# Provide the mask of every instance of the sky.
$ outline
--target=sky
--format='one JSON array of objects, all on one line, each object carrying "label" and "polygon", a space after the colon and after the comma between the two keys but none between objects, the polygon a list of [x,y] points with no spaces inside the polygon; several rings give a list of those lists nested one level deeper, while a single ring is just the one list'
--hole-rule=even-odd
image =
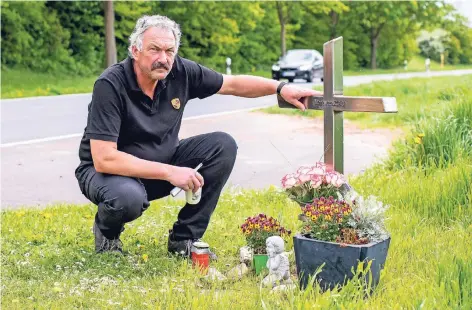
[{"label": "sky", "polygon": [[449,3],[453,4],[456,8],[458,12],[465,16],[469,19],[469,26],[472,27],[472,0],[446,0],[447,3]]}]

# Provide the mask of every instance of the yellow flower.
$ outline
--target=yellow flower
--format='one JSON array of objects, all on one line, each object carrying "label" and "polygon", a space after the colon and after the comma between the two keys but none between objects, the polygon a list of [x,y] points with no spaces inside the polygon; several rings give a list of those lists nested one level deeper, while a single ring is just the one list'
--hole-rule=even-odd
[{"label": "yellow flower", "polygon": [[415,143],[418,144],[422,144],[422,139],[419,137],[415,137],[414,140]]},{"label": "yellow flower", "polygon": [[25,215],[27,213],[24,211],[19,211],[16,215],[17,217],[21,217]]},{"label": "yellow flower", "polygon": [[421,138],[422,138],[426,135],[423,133],[419,133],[417,136]]},{"label": "yellow flower", "polygon": [[142,257],[143,261],[146,262],[148,261],[148,255],[147,254],[143,254]]}]

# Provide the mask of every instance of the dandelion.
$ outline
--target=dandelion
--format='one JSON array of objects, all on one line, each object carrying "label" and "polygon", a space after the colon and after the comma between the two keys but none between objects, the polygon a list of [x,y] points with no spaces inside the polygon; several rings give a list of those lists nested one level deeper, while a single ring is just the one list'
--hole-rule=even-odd
[{"label": "dandelion", "polygon": [[143,254],[142,257],[143,261],[146,262],[148,261],[148,254]]},{"label": "dandelion", "polygon": [[414,142],[417,144],[422,144],[422,139],[421,138],[417,136],[417,137],[414,138]]}]

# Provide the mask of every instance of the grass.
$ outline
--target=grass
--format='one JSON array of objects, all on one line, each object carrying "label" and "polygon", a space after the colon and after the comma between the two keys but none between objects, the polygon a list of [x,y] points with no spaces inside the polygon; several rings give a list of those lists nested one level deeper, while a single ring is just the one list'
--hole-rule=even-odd
[{"label": "grass", "polygon": [[[357,70],[348,70],[344,71],[344,76],[355,75],[359,75],[382,74],[396,73],[417,72],[425,72],[425,58],[416,54],[409,62],[406,71],[403,66],[395,68],[389,69],[377,69],[375,70],[362,68]],[[454,65],[446,64],[441,68],[440,63],[435,61],[431,60],[430,65],[430,71],[439,71],[465,69],[471,69],[472,65]]]},{"label": "grass", "polygon": [[[394,114],[386,113],[364,113],[344,112],[344,119],[355,121],[362,127],[386,127],[395,128],[400,126],[411,125],[417,123],[419,119],[432,116],[441,111],[446,107],[455,99],[462,96],[469,91],[469,88],[472,83],[472,75],[464,75],[466,76],[448,77],[422,78],[417,78],[402,80],[374,82],[375,83],[345,88],[344,94],[350,96],[396,97],[398,112]],[[283,109],[277,106],[261,109],[261,111],[272,114],[281,114],[317,118],[323,116],[323,112],[315,110],[308,110],[304,112],[294,109]]]},{"label": "grass", "polygon": [[[472,267],[470,260],[472,245],[469,241],[472,227],[457,223],[445,227],[439,225],[432,219],[426,219],[414,213],[393,208],[388,225],[392,238],[388,259],[382,279],[373,296],[366,300],[354,282],[341,292],[295,291],[287,294],[271,294],[265,290],[259,291],[261,278],[251,275],[241,281],[211,284],[201,280],[196,272],[183,261],[169,258],[165,254],[167,231],[177,214],[178,206],[175,202],[165,200],[153,204],[143,217],[129,225],[123,235],[124,244],[130,253],[123,257],[112,255],[94,255],[92,249],[93,240],[90,228],[93,220],[94,206],[58,206],[42,210],[23,210],[2,213],[2,304],[9,309],[122,308],[198,309],[202,308],[225,309],[260,309],[263,301],[268,308],[296,309],[314,306],[337,309],[381,309],[398,307],[409,308],[444,309],[472,305],[471,287]],[[205,238],[219,254],[220,260],[214,266],[223,273],[238,263],[237,249],[245,243],[237,227],[247,216],[263,212],[278,217],[285,227],[296,230],[298,209],[293,203],[289,203],[274,190],[261,191],[248,191],[233,195],[226,193],[222,198]],[[392,198],[389,202],[397,206],[400,200]],[[292,270],[295,264],[291,255]],[[289,241],[288,250],[293,247]]]},{"label": "grass", "polygon": [[[392,238],[387,260],[379,285],[371,296],[366,298],[359,282],[351,281],[340,291],[320,292],[317,287],[283,293],[272,293],[260,287],[262,276],[251,274],[242,280],[211,283],[204,281],[194,269],[184,261],[166,256],[167,232],[178,214],[182,201],[163,199],[154,202],[141,218],[127,225],[122,237],[127,255],[94,255],[91,229],[96,208],[92,205],[59,205],[39,210],[33,208],[1,212],[2,306],[7,309],[67,309],[71,308],[104,309],[301,309],[310,308],[335,309],[472,309],[472,165],[472,154],[464,143],[469,139],[472,116],[472,91],[465,87],[461,95],[443,95],[448,98],[448,105],[439,104],[435,120],[427,113],[419,115],[415,131],[396,144],[387,160],[372,167],[363,174],[351,178],[351,184],[363,195],[373,194],[389,205],[387,226]],[[274,186],[264,190],[226,191],[221,198],[204,238],[221,257],[213,266],[224,273],[238,263],[238,249],[246,243],[238,227],[246,217],[262,212],[279,219],[283,226],[296,232],[299,228],[297,218],[299,207],[288,199]],[[407,94],[417,99],[416,84],[411,82]],[[290,239],[286,245],[288,252],[294,248]],[[460,154],[452,151],[460,146],[465,148]],[[293,274],[295,270],[294,256],[290,257]],[[415,140],[419,133],[424,133],[420,140]],[[424,109],[419,104],[418,113]]]},{"label": "grass", "polygon": [[92,92],[94,82],[97,76],[79,77],[71,75],[41,73],[33,72],[26,70],[10,69],[1,71],[1,99],[13,98],[17,98],[37,96],[49,96],[80,93],[88,93]]}]

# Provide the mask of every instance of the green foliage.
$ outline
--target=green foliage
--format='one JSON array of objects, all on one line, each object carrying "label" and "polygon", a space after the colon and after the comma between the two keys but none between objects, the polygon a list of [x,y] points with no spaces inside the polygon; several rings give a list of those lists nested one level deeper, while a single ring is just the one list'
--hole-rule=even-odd
[{"label": "green foliage", "polygon": [[[281,8],[286,31],[285,41],[287,49],[296,48],[314,48],[321,52],[325,41],[342,35],[344,39],[344,67],[349,70],[370,67],[372,63],[372,52],[376,52],[376,63],[378,68],[390,68],[402,65],[405,59],[410,60],[418,50],[416,39],[419,30],[442,27],[447,31],[444,38],[446,63],[455,64],[470,64],[472,60],[472,35],[463,18],[448,5],[441,6],[441,1],[405,1],[401,2],[385,1],[370,2],[366,1],[279,2],[201,1],[190,2],[184,1],[114,1],[115,32],[118,60],[127,56],[128,39],[138,18],[144,15],[160,14],[169,16],[181,25],[183,35],[182,40],[181,55],[192,59],[224,73],[226,56],[232,58],[232,73],[242,73],[262,71],[268,72],[271,66],[281,55],[281,29],[277,7]],[[66,2],[62,1],[40,1],[36,2],[2,2],[1,20],[2,24],[2,65],[9,67],[19,67],[44,72],[64,71],[76,75],[95,74],[101,72],[105,66],[103,2],[97,1]],[[444,18],[447,14],[455,18]],[[375,40],[375,48],[370,48]]]},{"label": "green foliage", "polygon": [[10,67],[16,66],[21,67],[27,67],[33,70],[40,71],[51,71],[65,68],[69,68],[74,65],[74,60],[70,56],[70,52],[67,48],[70,37],[70,33],[61,26],[59,19],[55,11],[48,9],[43,2],[1,2],[1,25],[2,65]]},{"label": "green foliage", "polygon": [[70,56],[74,59],[74,65],[69,69],[76,74],[90,74],[97,73],[104,65],[103,50],[104,52],[104,28],[103,7],[99,2],[89,1],[71,1],[67,2],[61,1],[52,1],[46,3],[46,7],[58,16],[61,26],[70,33],[70,38],[69,42],[63,42],[65,48],[71,52]]}]

